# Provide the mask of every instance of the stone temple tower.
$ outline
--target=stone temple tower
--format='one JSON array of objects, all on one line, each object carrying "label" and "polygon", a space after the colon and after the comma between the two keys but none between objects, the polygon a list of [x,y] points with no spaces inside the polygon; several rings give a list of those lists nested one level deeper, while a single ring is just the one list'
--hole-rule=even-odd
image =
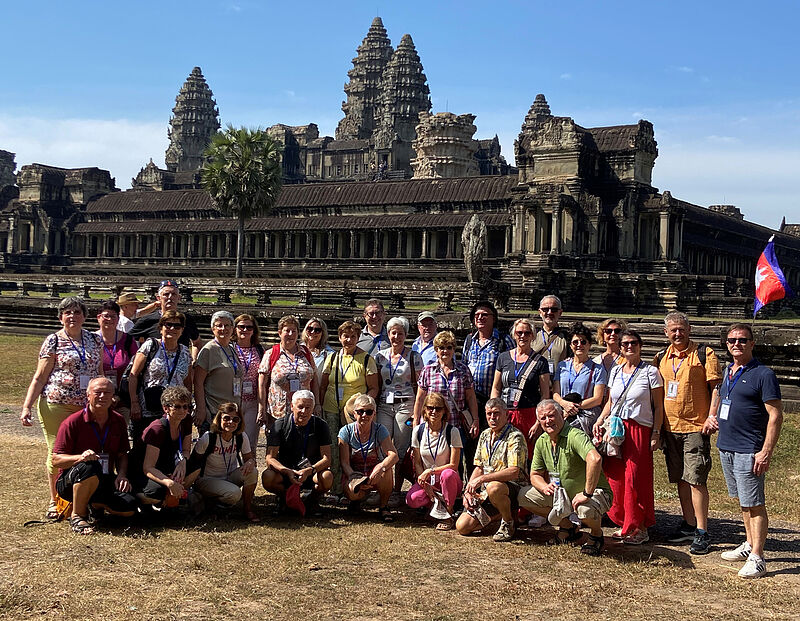
[{"label": "stone temple tower", "polygon": [[170,143],[165,156],[167,169],[174,172],[195,171],[202,166],[202,154],[209,144],[212,136],[220,129],[219,112],[211,91],[199,67],[194,68],[177,95],[168,133]]},{"label": "stone temple tower", "polygon": [[344,88],[348,99],[341,105],[346,117],[340,121],[336,130],[336,139],[342,140],[359,139],[369,139],[376,128],[376,106],[380,91],[381,78],[393,51],[381,18],[376,17],[357,51],[357,55],[353,60],[353,68],[347,73],[350,79]]}]

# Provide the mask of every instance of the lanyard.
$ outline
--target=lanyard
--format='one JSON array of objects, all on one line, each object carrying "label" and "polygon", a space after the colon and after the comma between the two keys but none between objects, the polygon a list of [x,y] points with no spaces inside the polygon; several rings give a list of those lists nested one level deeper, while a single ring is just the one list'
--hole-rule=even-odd
[{"label": "lanyard", "polygon": [[568,367],[568,392],[572,393],[573,386],[584,369],[589,369],[589,384],[593,383],[592,382],[592,378],[595,364],[594,361],[591,361],[591,367],[588,367],[586,363],[584,363],[581,369],[573,376],[574,365],[574,361],[571,361]]},{"label": "lanyard", "polygon": [[[98,432],[98,426],[95,422],[91,422],[91,427],[94,433],[97,438],[100,445],[100,452],[103,453],[104,451],[104,446],[108,436],[110,428],[110,424],[107,422],[104,435],[101,440],[100,435]],[[84,409],[84,414],[86,414],[86,409]]]},{"label": "lanyard", "polygon": [[494,445],[490,449],[490,442],[488,437],[486,443],[486,447],[488,454],[488,460],[490,467],[492,463],[492,457],[501,442],[505,437],[507,433],[510,428],[510,424],[508,422],[499,438],[495,441]]},{"label": "lanyard", "polygon": [[344,353],[344,349],[340,350],[339,359],[340,357],[338,368],[340,376],[340,382],[344,383],[346,375],[353,363],[355,359],[355,354],[351,355],[351,360],[346,369],[343,369],[342,365],[343,361]]},{"label": "lanyard", "polygon": [[214,340],[223,352],[228,362],[232,365],[235,376],[238,371],[238,367],[236,362],[236,358],[235,351],[233,356],[230,356],[226,350],[221,346],[216,338]]},{"label": "lanyard", "polygon": [[560,452],[558,442],[557,442],[555,446],[551,448],[551,453],[553,461],[554,470],[558,470],[558,464],[560,456]]},{"label": "lanyard", "polygon": [[370,428],[369,436],[366,444],[362,443],[361,438],[360,440],[357,424],[355,424],[354,428],[354,432],[357,441],[359,445],[359,450],[362,456],[363,461],[365,466],[366,466],[367,457],[369,454],[372,443],[372,433],[373,423],[371,423]]},{"label": "lanyard", "polygon": [[421,349],[417,349],[418,353],[421,355],[433,346],[433,341],[431,340],[430,342]]},{"label": "lanyard", "polygon": [[253,354],[254,347],[248,347],[248,355],[245,360],[243,349],[237,343],[235,347],[241,361],[245,368],[245,373],[248,373],[252,362]]},{"label": "lanyard", "polygon": [[[540,333],[543,344],[547,342],[547,338],[545,336],[546,332],[542,329],[541,328]],[[553,346],[556,340],[556,338],[552,338],[550,344],[547,348],[548,355],[551,351]]]},{"label": "lanyard", "polygon": [[525,367],[526,362],[530,362],[531,358],[530,357],[525,362],[521,363],[523,365],[518,368],[518,364],[516,356],[516,347],[512,353],[514,364],[514,380],[516,385],[518,376]]},{"label": "lanyard", "polygon": [[[112,370],[115,369],[115,359],[117,351],[117,345],[118,341],[117,338],[118,332],[115,328],[115,339],[113,347],[110,351],[108,347],[107,347],[103,339],[103,347],[106,353],[110,359],[110,367]],[[101,338],[102,341],[102,335]]]},{"label": "lanyard", "polygon": [[729,365],[726,375],[726,399],[730,399],[730,395],[736,384],[742,376],[745,370],[750,367],[752,361],[742,367],[737,371],[735,375],[731,376],[731,371],[733,364]]},{"label": "lanyard", "polygon": [[643,363],[641,361],[635,369],[626,383],[624,376],[625,376],[624,372],[620,371],[619,375],[621,379],[623,386],[623,395],[628,386],[637,374],[637,372],[641,367]]},{"label": "lanyard", "polygon": [[426,431],[426,440],[429,452],[432,456],[433,460],[433,465],[435,468],[438,454],[440,450],[441,446],[442,434],[446,432],[446,426],[443,424],[441,429],[437,438],[436,448],[436,452],[433,451],[432,445],[430,437],[430,429],[427,423],[425,423]]},{"label": "lanyard", "polygon": [[288,360],[290,369],[292,373],[297,374],[297,370],[299,365],[299,357],[300,351],[294,354],[293,353],[294,359],[290,358],[289,354],[283,349],[282,355],[286,356],[287,360]]},{"label": "lanyard", "polygon": [[491,345],[495,344],[495,333],[494,330],[492,335],[483,346],[480,346],[479,341],[479,332],[476,332],[472,339],[470,350],[470,358],[473,362],[477,362]]},{"label": "lanyard", "polygon": [[180,349],[177,350],[173,360],[172,368],[170,364],[167,352],[165,346],[163,339],[161,342],[161,346],[165,361],[166,371],[167,369],[168,378],[171,379],[174,370],[177,364],[178,359],[180,351]]},{"label": "lanyard", "polygon": [[83,335],[83,331],[81,331],[81,345],[82,349],[79,351],[74,341],[70,335],[65,332],[65,333],[69,339],[72,346],[78,355],[81,362],[81,367],[85,369],[86,363],[86,349],[84,340]]},{"label": "lanyard", "polygon": [[448,379],[443,370],[440,366],[440,373],[445,383],[447,390],[448,394],[450,395],[452,400],[455,401],[455,396],[451,390],[450,386],[453,379],[452,379],[456,374],[455,367],[451,375],[451,379]]},{"label": "lanyard", "polygon": [[[303,448],[302,456],[307,458],[307,448],[308,444],[311,425],[313,420],[313,415],[305,427],[305,432]],[[294,419],[293,415],[291,419],[291,425],[296,431],[297,429]]]},{"label": "lanyard", "polygon": [[226,469],[226,473],[231,472],[230,465],[234,461],[235,457],[234,456],[235,438],[233,435],[231,439],[230,450],[230,458],[226,458],[226,454],[223,437],[219,436],[220,444],[220,449]]},{"label": "lanyard", "polygon": [[677,379],[677,373],[681,367],[683,363],[686,358],[681,358],[679,363],[676,368],[675,364],[675,360],[673,356],[671,363],[672,363],[672,368],[674,376],[674,379],[678,380]]},{"label": "lanyard", "polygon": [[387,384],[391,384],[395,376],[400,365],[404,359],[406,348],[404,347],[394,368],[392,371],[391,362],[391,354],[389,360],[389,378]]}]

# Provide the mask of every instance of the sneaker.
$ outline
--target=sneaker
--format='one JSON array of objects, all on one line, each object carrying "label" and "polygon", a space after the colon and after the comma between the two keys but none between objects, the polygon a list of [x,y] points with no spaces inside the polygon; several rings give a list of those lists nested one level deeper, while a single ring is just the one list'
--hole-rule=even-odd
[{"label": "sneaker", "polygon": [[695,538],[696,527],[689,525],[686,521],[682,521],[679,527],[674,532],[667,536],[666,541],[671,544],[675,544],[693,541]]},{"label": "sneaker", "polygon": [[697,529],[692,543],[689,548],[690,554],[697,555],[703,555],[710,552],[710,537],[707,531],[701,529]]},{"label": "sneaker", "polygon": [[721,553],[721,558],[730,561],[743,561],[748,559],[752,550],[751,545],[746,540],[737,547],[731,550],[727,550]]},{"label": "sneaker", "polygon": [[404,504],[405,495],[401,492],[395,491],[391,495],[388,501],[388,507],[391,509],[397,509]]},{"label": "sneaker", "polygon": [[493,536],[493,540],[496,542],[505,542],[510,541],[513,537],[515,532],[515,528],[513,523],[506,522],[505,520],[501,520],[500,526],[497,531]]},{"label": "sneaker", "polygon": [[767,574],[765,560],[750,553],[745,564],[738,573],[739,577],[749,579],[759,578],[764,576]]},{"label": "sneaker", "polygon": [[623,540],[623,544],[634,545],[640,545],[649,542],[649,537],[647,529],[637,529]]}]

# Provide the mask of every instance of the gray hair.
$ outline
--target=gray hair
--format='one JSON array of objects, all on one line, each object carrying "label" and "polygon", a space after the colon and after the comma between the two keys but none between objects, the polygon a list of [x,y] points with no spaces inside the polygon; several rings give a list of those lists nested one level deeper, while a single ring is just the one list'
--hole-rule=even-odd
[{"label": "gray hair", "polygon": [[507,414],[508,407],[504,400],[499,397],[495,397],[490,399],[486,402],[485,409],[496,408]]},{"label": "gray hair", "polygon": [[409,321],[404,317],[400,316],[398,317],[394,317],[387,322],[386,327],[387,333],[391,330],[396,327],[401,327],[407,336],[409,329]]},{"label": "gray hair", "polygon": [[376,402],[372,396],[366,394],[362,394],[357,396],[353,403],[353,410],[360,405],[367,405],[375,409],[377,408]]},{"label": "gray hair", "polygon": [[689,326],[689,320],[686,314],[682,312],[678,311],[674,311],[667,314],[664,319],[664,324],[666,328],[670,323],[677,323]]},{"label": "gray hair", "polygon": [[550,299],[555,300],[556,303],[558,308],[563,309],[561,300],[555,295],[551,294],[548,295],[545,295],[540,301],[539,307],[541,308],[544,301]]},{"label": "gray hair", "polygon": [[559,414],[563,417],[563,407],[559,403],[552,399],[543,399],[538,403],[536,407],[536,411],[543,410],[550,407],[554,407]]},{"label": "gray hair", "polygon": [[213,329],[214,323],[220,319],[228,319],[233,326],[234,321],[234,317],[230,312],[226,311],[218,311],[213,314],[211,318],[210,325]]},{"label": "gray hair", "polygon": [[299,390],[293,393],[291,401],[292,405],[293,404],[301,399],[311,399],[312,403],[316,404],[316,400],[314,395],[312,391],[303,389],[304,390]]},{"label": "gray hair", "polygon": [[63,298],[58,307],[58,317],[60,318],[64,311],[74,308],[79,308],[85,317],[88,315],[88,310],[82,297],[76,296],[69,296],[64,298]]}]

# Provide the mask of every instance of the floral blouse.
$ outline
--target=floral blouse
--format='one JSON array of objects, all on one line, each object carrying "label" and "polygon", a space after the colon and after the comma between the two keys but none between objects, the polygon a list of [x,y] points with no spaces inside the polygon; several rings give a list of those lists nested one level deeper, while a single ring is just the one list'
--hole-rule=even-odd
[{"label": "floral blouse", "polygon": [[[297,353],[291,354],[282,349],[279,356],[271,370],[270,377],[267,408],[274,418],[281,418],[290,413],[291,397],[294,391],[290,390],[292,380],[299,380],[298,390],[310,390],[312,381],[316,373],[316,367],[307,360],[300,348],[306,346],[299,346]],[[271,352],[271,348],[264,353],[259,369],[259,373],[269,373],[269,361]]]},{"label": "floral blouse", "polygon": [[55,365],[43,389],[43,394],[48,402],[57,404],[83,406],[86,400],[86,385],[81,386],[81,376],[87,376],[86,382],[98,376],[102,351],[102,342],[100,336],[81,329],[81,339],[73,340],[61,331],[47,336],[40,350],[39,359],[46,359],[55,354]]},{"label": "floral blouse", "polygon": [[[167,352],[169,364],[165,358],[165,350],[161,348],[161,341],[149,338],[138,351],[147,359],[153,347],[157,347],[158,351],[146,367],[142,375],[142,379],[139,383],[137,393],[143,417],[157,417],[164,413],[158,412],[149,412],[145,406],[144,389],[156,386],[183,386],[191,365],[191,355],[188,348],[184,345],[180,344],[177,352]],[[169,372],[176,363],[177,365],[170,381],[168,383]]]}]

